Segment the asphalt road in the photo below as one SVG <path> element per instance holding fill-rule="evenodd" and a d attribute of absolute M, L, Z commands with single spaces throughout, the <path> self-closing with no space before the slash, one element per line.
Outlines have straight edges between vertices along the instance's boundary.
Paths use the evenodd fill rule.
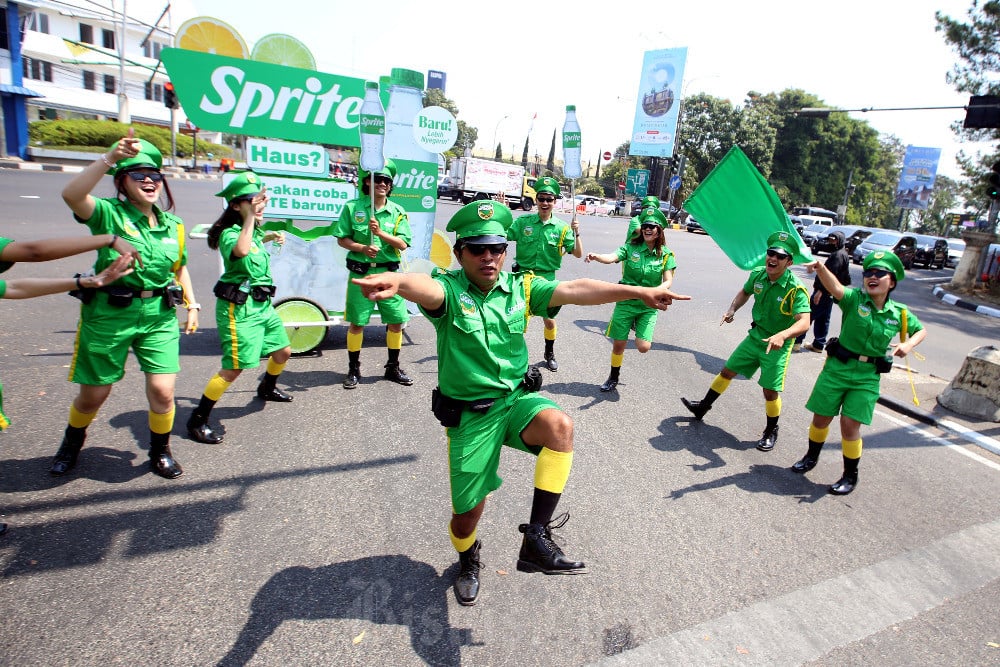
<path fill-rule="evenodd" d="M 847 498 L 826 495 L 841 470 L 837 425 L 817 468 L 803 478 L 787 470 L 804 452 L 809 415 L 803 406 L 823 359 L 816 354 L 796 354 L 787 376 L 779 445 L 767 455 L 753 448 L 764 424 L 762 393 L 754 381 L 736 380 L 702 424 L 689 422 L 678 398 L 701 396 L 749 325 L 747 308 L 725 328 L 718 321 L 746 274 L 730 265 L 709 237 L 671 230 L 667 238 L 680 263 L 674 288 L 695 297 L 661 314 L 650 353 L 627 349 L 618 392 L 598 392 L 609 366 L 610 344 L 602 335 L 612 306 L 564 308 L 559 318 L 558 373 L 546 373 L 544 389 L 575 419 L 576 458 L 560 508 L 572 516 L 556 537 L 570 556 L 587 561 L 589 575 L 559 578 L 517 572 L 518 524 L 528 519 L 534 461 L 519 452 L 505 452 L 500 467 L 506 484 L 490 498 L 480 529 L 485 566 L 480 604 L 461 608 L 451 592 L 456 557 L 446 534 L 449 511 L 444 434 L 428 410 L 437 369 L 433 328 L 419 317 L 406 328 L 401 362 L 417 383 L 409 389 L 381 380 L 385 335 L 375 326 L 366 331 L 361 387 L 351 392 L 340 387 L 347 365 L 344 327 L 333 327 L 317 356 L 293 359 L 281 379 L 295 403 L 262 405 L 253 399 L 257 374 L 248 371 L 227 392 L 213 414 L 227 434 L 225 443 L 211 447 L 188 441 L 182 425 L 219 362 L 211 287 L 218 275 L 217 258 L 201 241 L 190 241 L 191 269 L 206 316 L 200 332 L 183 338 L 173 446 L 185 476 L 171 482 L 148 473 L 146 407 L 140 372 L 133 361 L 90 430 L 77 470 L 58 480 L 47 473 L 75 391 L 65 380 L 75 333 L 76 303 L 64 295 L 0 304 L 0 371 L 11 428 L 0 437 L 0 507 L 12 529 L 0 542 L 0 665 L 292 665 L 873 664 L 1000 665 L 1000 561 L 1000 456 L 881 408 L 866 430 L 859 488 Z M 949 273 L 916 270 L 897 293 L 929 328 L 924 372 L 952 376 L 968 349 L 998 340 L 999 321 L 944 305 L 931 296 L 931 281 Z M 0 171 L 0 235 L 24 239 L 83 233 L 57 196 L 69 175 Z M 217 181 L 170 181 L 188 226 L 215 219 Z M 584 249 L 608 253 L 622 241 L 626 219 L 583 218 Z M 70 275 L 90 262 L 81 257 L 42 265 L 18 265 L 4 277 Z M 617 279 L 615 268 L 567 258 L 560 276 Z M 544 349 L 540 321 L 527 333 L 537 363 Z M 439 229 L 455 206 L 440 201 Z"/>

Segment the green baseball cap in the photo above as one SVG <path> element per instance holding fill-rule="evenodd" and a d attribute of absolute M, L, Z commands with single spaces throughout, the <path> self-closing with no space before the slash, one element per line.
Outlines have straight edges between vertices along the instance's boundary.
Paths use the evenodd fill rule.
<path fill-rule="evenodd" d="M 397 167 L 391 159 L 386 159 L 384 167 L 382 169 L 375 172 L 376 175 L 385 175 L 392 179 L 394 179 L 397 173 Z M 359 183 L 361 183 L 368 178 L 369 172 L 364 170 L 359 167 L 358 177 L 359 179 Z"/>
<path fill-rule="evenodd" d="M 246 171 L 242 172 L 238 172 L 229 184 L 221 191 L 214 195 L 218 197 L 225 197 L 227 204 L 231 203 L 234 199 L 250 195 L 254 195 L 261 191 L 263 185 L 255 172 L 251 171 Z"/>
<path fill-rule="evenodd" d="M 106 173 L 110 175 L 115 175 L 131 169 L 143 167 L 148 168 L 161 169 L 162 165 L 162 154 L 153 144 L 146 140 L 142 139 L 138 139 L 140 146 L 139 152 L 135 156 L 122 159 L 115 163 L 115 166 L 109 169 Z M 107 149 L 108 153 L 113 152 L 117 146 L 117 141 Z"/>
<path fill-rule="evenodd" d="M 449 221 L 445 230 L 456 233 L 456 240 L 474 243 L 501 243 L 507 241 L 507 230 L 514 220 L 509 208 L 501 203 L 490 200 L 481 200 L 472 202 L 462 207 Z"/>
<path fill-rule="evenodd" d="M 881 250 L 871 252 L 863 259 L 863 269 L 866 270 L 870 268 L 881 268 L 890 271 L 893 275 L 897 283 L 905 278 L 905 273 L 904 267 L 901 261 L 895 253 L 891 251 L 882 251 Z"/>
<path fill-rule="evenodd" d="M 771 234 L 767 240 L 767 249 L 773 249 L 778 250 L 787 254 L 791 257 L 794 257 L 798 248 L 796 242 L 788 232 L 780 231 Z"/>
<path fill-rule="evenodd" d="M 653 223 L 658 225 L 662 228 L 666 226 L 667 220 L 662 211 L 658 208 L 646 208 L 642 209 L 638 217 L 641 224 Z"/>
<path fill-rule="evenodd" d="M 536 193 L 547 192 L 558 198 L 561 194 L 558 181 L 554 178 L 549 176 L 545 176 L 537 179 L 534 186 Z"/>

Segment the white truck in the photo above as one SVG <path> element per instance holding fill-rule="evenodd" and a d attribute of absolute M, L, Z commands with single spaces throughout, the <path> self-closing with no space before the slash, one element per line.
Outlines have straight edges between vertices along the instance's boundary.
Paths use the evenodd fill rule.
<path fill-rule="evenodd" d="M 527 205 L 525 209 L 529 211 L 534 201 L 524 199 L 525 172 L 522 166 L 471 157 L 461 157 L 453 160 L 450 173 L 454 183 L 454 197 L 466 203 L 476 200 L 490 199 L 502 194 L 506 197 L 508 206 L 513 209 Z"/>

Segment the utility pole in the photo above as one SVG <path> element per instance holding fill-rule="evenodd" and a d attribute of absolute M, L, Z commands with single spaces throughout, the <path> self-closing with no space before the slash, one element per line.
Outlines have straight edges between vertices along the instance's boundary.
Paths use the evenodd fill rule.
<path fill-rule="evenodd" d="M 122 0 L 121 25 L 121 35 L 118 46 L 119 60 L 119 80 L 118 103 L 118 121 L 123 124 L 131 124 L 131 119 L 128 100 L 125 89 L 126 85 L 125 74 L 125 52 L 127 0 Z"/>

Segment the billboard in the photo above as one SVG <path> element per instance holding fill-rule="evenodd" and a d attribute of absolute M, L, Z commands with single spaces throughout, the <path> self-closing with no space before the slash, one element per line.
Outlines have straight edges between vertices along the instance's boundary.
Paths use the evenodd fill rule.
<path fill-rule="evenodd" d="M 645 52 L 644 56 L 629 154 L 639 156 L 668 157 L 673 156 L 680 103 L 680 96 L 687 51 L 686 47 Z"/>
<path fill-rule="evenodd" d="M 895 205 L 901 208 L 910 209 L 926 210 L 931 197 L 941 150 L 937 148 L 907 146 L 903 164 L 895 198 Z"/>

